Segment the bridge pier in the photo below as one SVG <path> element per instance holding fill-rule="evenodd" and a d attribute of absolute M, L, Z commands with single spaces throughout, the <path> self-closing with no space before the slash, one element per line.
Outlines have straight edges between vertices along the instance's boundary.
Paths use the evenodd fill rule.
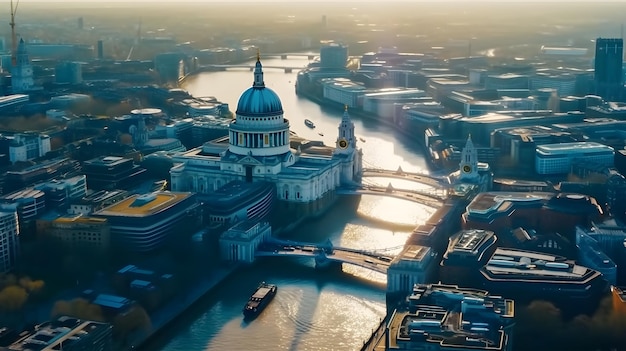
<path fill-rule="evenodd" d="M 279 57 L 283 60 L 287 59 L 287 55 L 285 54 L 284 54 Z"/>
<path fill-rule="evenodd" d="M 287 68 L 287 66 L 284 70 L 285 73 L 292 73 L 292 68 Z"/>
<path fill-rule="evenodd" d="M 332 261 L 328 259 L 325 252 L 323 251 L 318 251 L 314 258 L 315 260 L 315 268 L 318 269 L 328 270 L 331 269 L 337 269 L 341 270 L 341 263 L 339 262 Z"/>
<path fill-rule="evenodd" d="M 315 57 L 315 55 L 309 55 L 307 56 L 308 60 L 313 60 Z"/>

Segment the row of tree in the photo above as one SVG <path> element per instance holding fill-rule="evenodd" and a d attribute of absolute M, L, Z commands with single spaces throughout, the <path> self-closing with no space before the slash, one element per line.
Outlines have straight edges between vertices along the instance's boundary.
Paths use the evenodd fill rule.
<path fill-rule="evenodd" d="M 35 296 L 41 292 L 45 285 L 44 280 L 32 280 L 29 276 L 19 277 L 12 274 L 2 274 L 0 277 L 0 312 L 13 312 L 21 309 L 31 296 Z"/>

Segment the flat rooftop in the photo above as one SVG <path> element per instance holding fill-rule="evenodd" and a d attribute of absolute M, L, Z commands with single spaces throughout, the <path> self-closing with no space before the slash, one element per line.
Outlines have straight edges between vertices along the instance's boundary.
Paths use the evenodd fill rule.
<path fill-rule="evenodd" d="M 23 337 L 6 348 L 6 350 L 17 351 L 45 351 L 62 350 L 66 347 L 71 350 L 73 344 L 80 342 L 80 339 L 88 337 L 92 333 L 102 332 L 105 328 L 110 330 L 111 326 L 107 324 L 93 321 L 85 321 L 70 317 L 63 316 L 54 321 L 43 323 L 37 326 L 35 330 L 28 333 Z"/>
<path fill-rule="evenodd" d="M 484 270 L 492 275 L 502 275 L 506 277 L 520 276 L 526 279 L 532 279 L 535 277 L 549 278 L 559 280 L 581 280 L 590 270 L 586 267 L 578 265 L 570 261 L 566 261 L 563 257 L 542 253 L 505 248 L 498 248 L 484 267 Z"/>
<path fill-rule="evenodd" d="M 491 296 L 485 291 L 473 289 L 463 289 L 456 286 L 439 284 L 425 285 L 420 284 L 415 286 L 412 293 L 409 297 L 409 310 L 395 310 L 387 325 L 389 336 L 389 349 L 449 349 L 506 350 L 508 346 L 514 314 L 514 301 L 500 297 Z"/>
<path fill-rule="evenodd" d="M 572 142 L 570 143 L 562 143 L 550 144 L 538 145 L 536 149 L 538 154 L 549 156 L 550 155 L 567 155 L 583 153 L 596 152 L 604 152 L 611 153 L 615 151 L 612 147 L 595 142 Z"/>
<path fill-rule="evenodd" d="M 555 193 L 543 192 L 487 192 L 478 194 L 470 203 L 467 207 L 467 211 L 471 213 L 485 214 L 494 211 L 504 212 L 509 210 L 513 203 L 523 203 L 530 204 L 535 203 L 537 207 L 543 206 L 544 202 L 554 197 Z"/>
<path fill-rule="evenodd" d="M 191 193 L 158 192 L 144 195 L 134 195 L 122 201 L 118 202 L 95 213 L 95 214 L 105 216 L 139 217 L 149 216 L 171 207 L 181 202 L 191 196 Z"/>
<path fill-rule="evenodd" d="M 131 161 L 131 159 L 115 156 L 102 156 L 104 157 L 100 157 L 83 162 L 88 165 L 103 166 L 113 166 L 121 164 L 125 162 Z"/>
<path fill-rule="evenodd" d="M 452 241 L 452 249 L 455 251 L 465 251 L 472 252 L 476 251 L 479 246 L 489 237 L 493 236 L 493 232 L 482 230 L 471 229 L 469 230 L 465 230 L 459 233 L 457 237 Z"/>
<path fill-rule="evenodd" d="M 409 260 L 420 261 L 424 258 L 426 254 L 428 254 L 431 249 L 429 247 L 418 245 L 407 245 L 403 251 L 401 252 L 402 260 Z"/>

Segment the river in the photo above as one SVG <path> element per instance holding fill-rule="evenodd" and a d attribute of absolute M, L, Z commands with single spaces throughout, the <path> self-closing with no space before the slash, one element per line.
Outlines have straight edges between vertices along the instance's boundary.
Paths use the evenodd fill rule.
<path fill-rule="evenodd" d="M 148 349 L 166 351 L 228 350 L 324 350 L 347 351 L 358 350 L 385 314 L 385 276 L 371 271 L 344 265 L 341 271 L 315 270 L 312 260 L 293 260 L 273 258 L 258 263 L 239 272 L 204 298 L 152 342 Z M 412 228 L 426 220 L 434 210 L 418 204 L 399 199 L 369 196 L 343 196 L 323 217 L 306 221 L 285 236 L 298 240 L 320 242 L 329 239 L 336 245 L 362 249 L 381 250 L 397 254 L 408 237 Z M 292 131 L 309 139 L 322 140 L 328 145 L 334 145 L 338 127 L 343 111 L 325 108 L 296 95 L 294 85 L 298 69 L 290 73 L 275 69 L 265 69 L 265 84 L 279 95 Z M 363 150 L 365 167 L 375 166 L 388 169 L 396 169 L 400 166 L 407 171 L 426 171 L 427 165 L 418 146 L 388 127 L 373 121 L 354 118 L 356 136 L 365 139 L 358 144 Z M 240 94 L 252 84 L 253 74 L 247 70 L 231 70 L 223 72 L 205 72 L 188 78 L 183 87 L 195 96 L 214 96 L 219 100 L 230 104 L 230 109 L 234 112 Z M 243 322 L 241 308 L 260 280 L 278 284 L 278 292 L 275 299 L 258 318 L 249 323 Z M 309 62 L 305 59 L 265 58 L 262 63 L 268 66 L 302 67 Z M 303 124 L 306 118 L 313 120 L 318 128 L 310 129 Z M 398 185 L 398 181 L 379 178 L 378 183 Z"/>

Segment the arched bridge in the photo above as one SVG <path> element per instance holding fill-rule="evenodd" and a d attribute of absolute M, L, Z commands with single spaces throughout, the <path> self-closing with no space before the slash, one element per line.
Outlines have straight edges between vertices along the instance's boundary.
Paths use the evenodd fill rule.
<path fill-rule="evenodd" d="M 376 195 L 392 197 L 419 203 L 435 208 L 440 208 L 447 197 L 447 190 L 443 189 L 399 189 L 393 188 L 390 184 L 386 187 L 375 185 L 362 184 L 351 187 L 345 187 L 337 189 L 335 193 L 342 195 L 354 195 L 358 194 L 367 195 Z"/>
<path fill-rule="evenodd" d="M 386 274 L 391 262 L 394 257 L 388 254 L 333 246 L 329 241 L 325 244 L 317 244 L 280 240 L 273 238 L 264 243 L 255 253 L 255 257 L 308 257 L 316 259 L 316 263 L 323 264 L 333 262 L 351 264 L 372 270 L 381 273 Z"/>
<path fill-rule="evenodd" d="M 445 177 L 438 177 L 427 174 L 411 172 L 405 172 L 400 167 L 396 170 L 390 170 L 375 168 L 363 168 L 361 178 L 367 178 L 380 177 L 400 179 L 404 180 L 411 181 L 435 187 L 440 187 L 448 182 Z"/>

